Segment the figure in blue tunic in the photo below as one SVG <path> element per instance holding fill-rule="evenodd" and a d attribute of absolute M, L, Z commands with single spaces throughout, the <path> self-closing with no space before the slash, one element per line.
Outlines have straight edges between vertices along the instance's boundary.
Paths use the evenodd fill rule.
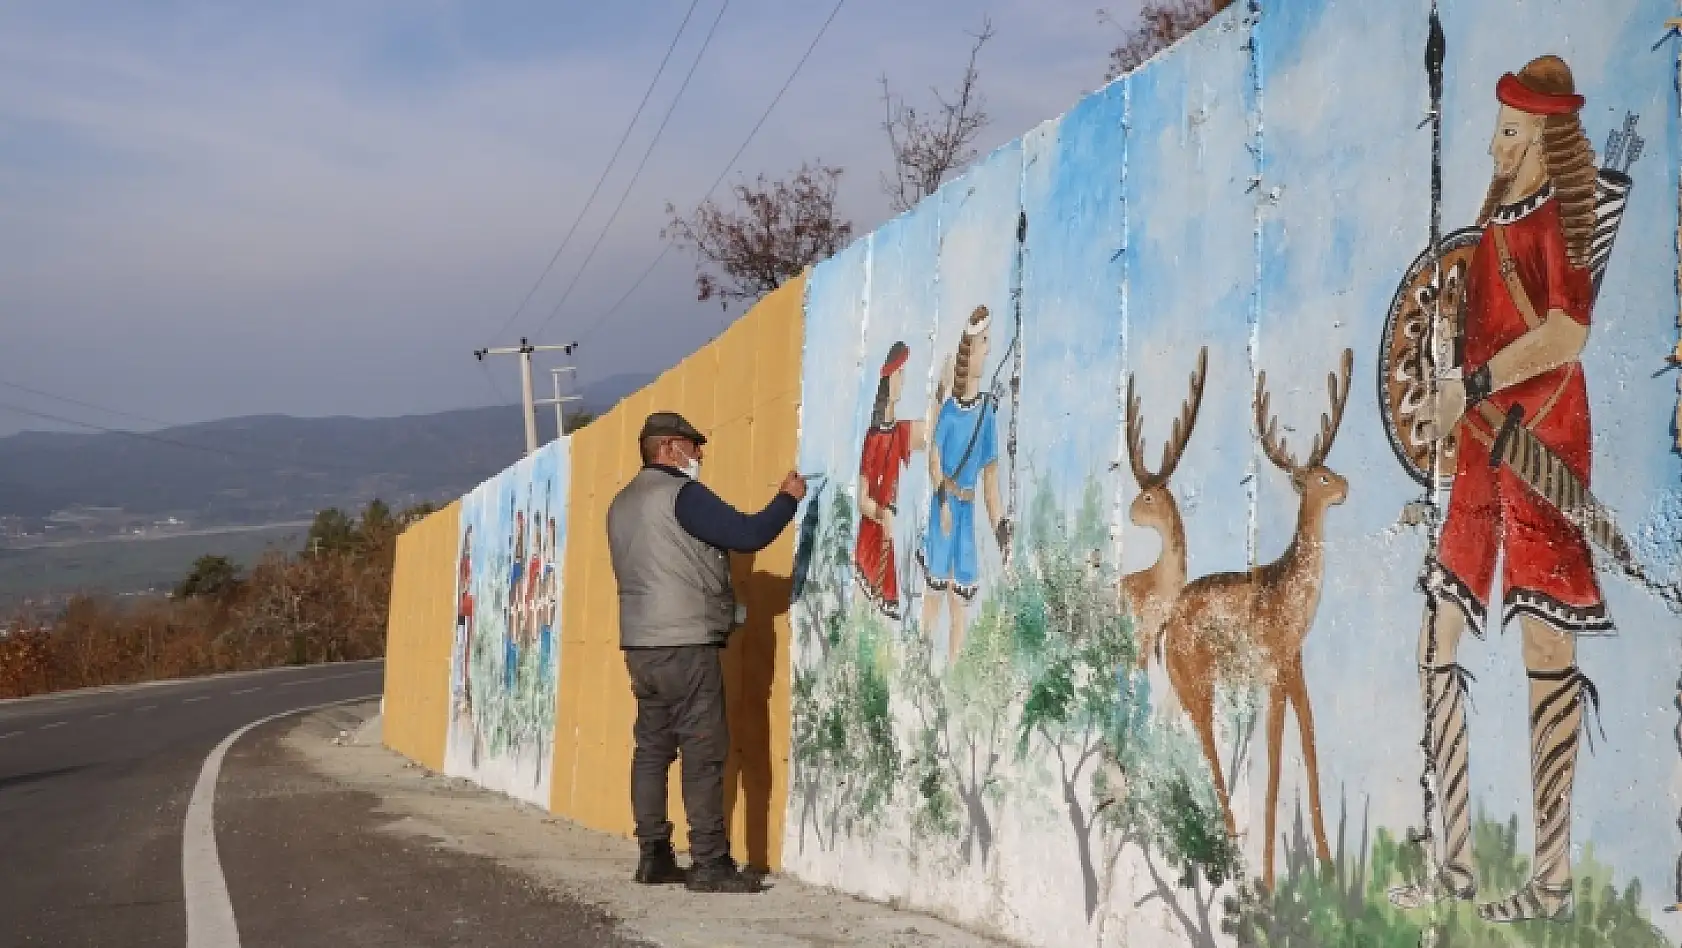
<path fill-rule="evenodd" d="M 515 637 L 522 619 L 521 602 L 522 579 L 525 571 L 526 524 L 523 510 L 514 514 L 514 542 L 510 566 L 508 592 L 505 612 L 506 618 L 503 641 L 504 647 L 504 662 L 503 667 L 505 692 L 512 692 L 518 659 Z"/>
<path fill-rule="evenodd" d="M 917 555 L 929 589 L 922 607 L 922 628 L 932 635 L 944 603 L 949 611 L 948 663 L 960 655 L 965 632 L 967 607 L 980 588 L 980 567 L 976 525 L 976 504 L 978 492 L 985 501 L 991 539 L 1002 547 L 1008 541 L 1009 525 L 1004 518 L 997 477 L 998 447 L 996 398 L 981 389 L 990 340 L 990 319 L 986 306 L 978 306 L 967 322 L 954 359 L 949 365 L 950 393 L 942 401 L 928 449 L 933 496 L 923 544 Z"/>
<path fill-rule="evenodd" d="M 541 588 L 542 592 L 539 604 L 541 619 L 539 642 L 539 661 L 540 679 L 546 686 L 552 678 L 553 628 L 558 617 L 559 603 L 559 582 L 560 578 L 555 560 L 558 546 L 557 521 L 552 516 L 547 519 L 547 531 Z"/>

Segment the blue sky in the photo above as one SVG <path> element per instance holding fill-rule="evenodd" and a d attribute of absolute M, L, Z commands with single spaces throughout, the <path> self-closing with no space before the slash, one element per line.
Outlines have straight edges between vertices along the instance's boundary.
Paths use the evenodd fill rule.
<path fill-rule="evenodd" d="M 468 352 L 493 338 L 551 255 L 610 154 L 688 4 L 678 0 L 628 4 L 368 0 L 352 4 L 108 3 L 9 4 L 0 13 L 0 314 L 7 331 L 0 378 L 165 420 L 188 421 L 252 412 L 392 414 L 490 403 L 493 391 Z M 1100 83 L 1117 27 L 1100 25 L 1092 0 L 1005 0 L 979 5 L 940 0 L 850 0 L 739 168 L 778 176 L 815 157 L 846 168 L 841 200 L 862 234 L 888 216 L 877 178 L 886 163 L 877 80 L 884 72 L 913 96 L 955 79 L 980 16 L 990 12 L 999 33 L 980 61 L 993 122 L 978 143 L 984 152 L 1060 112 Z M 722 168 L 828 13 L 830 4 L 735 0 L 622 215 L 547 335 L 563 342 L 619 296 L 659 250 L 665 202 L 693 203 Z M 718 331 L 730 317 L 693 299 L 691 262 L 674 253 L 580 358 L 585 379 L 667 366 Z M 609 182 L 570 249 L 509 336 L 532 331 L 548 315 L 620 193 L 720 4 L 703 0 Z M 138 424 L 8 392 L 6 400 L 108 424 Z M 0 415 L 0 433 L 42 423 Z M 514 394 L 513 367 L 500 365 L 501 393 Z M 1132 2 L 1109 5 L 1124 18 Z"/>

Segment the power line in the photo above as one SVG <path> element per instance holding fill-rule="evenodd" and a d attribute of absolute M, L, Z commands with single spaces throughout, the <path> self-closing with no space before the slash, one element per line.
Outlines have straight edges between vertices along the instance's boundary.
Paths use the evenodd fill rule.
<path fill-rule="evenodd" d="M 239 451 L 181 441 L 155 434 L 110 427 L 0 401 L 0 409 L 21 415 L 109 434 L 119 435 L 168 446 L 211 454 L 235 460 L 257 460 L 272 463 L 276 462 L 362 474 L 370 473 L 366 468 L 313 459 L 306 461 L 261 452 Z M 116 410 L 0 381 L 0 385 L 33 392 L 41 396 L 80 405 L 98 411 L 119 414 Z M 407 473 L 451 477 L 481 477 L 483 472 L 424 470 Z M 146 419 L 163 424 L 170 424 L 154 419 Z"/>
<path fill-rule="evenodd" d="M 176 423 L 133 413 L 106 407 L 3 380 L 0 380 L 0 386 L 45 398 L 74 405 L 103 413 L 158 425 L 162 427 L 173 427 Z"/>
<path fill-rule="evenodd" d="M 6 410 L 21 415 L 62 424 L 66 424 L 110 434 L 118 434 L 146 441 L 238 459 L 238 454 L 223 449 L 177 441 L 151 434 L 107 427 L 66 417 L 48 412 L 44 412 L 9 403 L 0 402 L 0 410 Z"/>
<path fill-rule="evenodd" d="M 594 243 L 560 299 L 534 335 L 539 335 L 556 316 L 564 305 L 619 215 L 645 166 L 705 54 L 718 26 L 730 4 L 730 0 L 724 0 L 709 30 L 695 59 L 670 104 L 634 173 L 628 182 L 613 212 L 598 234 Z"/>
<path fill-rule="evenodd" d="M 500 407 L 511 403 L 502 393 L 500 387 L 490 372 L 488 366 L 484 364 L 482 360 L 477 360 L 480 370 L 486 382 L 493 394 L 493 405 Z"/>
<path fill-rule="evenodd" d="M 697 204 L 705 203 L 729 173 L 756 136 L 804 66 L 809 58 L 844 5 L 847 0 L 837 0 L 829 15 L 819 29 L 807 49 L 727 164 Z M 652 273 L 670 250 L 670 243 L 663 243 L 661 250 L 620 298 L 578 337 L 580 343 L 587 339 L 620 309 Z"/>
<path fill-rule="evenodd" d="M 597 196 L 648 102 L 700 0 L 692 0 L 655 73 L 613 152 L 584 204 L 579 211 L 562 241 L 533 285 L 496 334 L 499 338 L 515 322 L 553 268 L 568 245 Z"/>

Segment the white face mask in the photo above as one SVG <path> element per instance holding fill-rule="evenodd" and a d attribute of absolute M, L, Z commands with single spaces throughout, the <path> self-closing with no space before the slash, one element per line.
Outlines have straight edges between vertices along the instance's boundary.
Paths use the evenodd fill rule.
<path fill-rule="evenodd" d="M 679 469 L 690 479 L 698 479 L 701 469 L 701 463 L 698 458 L 689 457 Z"/>

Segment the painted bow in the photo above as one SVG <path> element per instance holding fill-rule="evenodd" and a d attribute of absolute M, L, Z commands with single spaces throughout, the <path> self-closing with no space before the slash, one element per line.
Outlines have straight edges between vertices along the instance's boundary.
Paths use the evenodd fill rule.
<path fill-rule="evenodd" d="M 1023 355 L 1022 336 L 1022 307 L 1025 246 L 1027 219 L 1025 211 L 1019 211 L 1016 232 L 1016 242 L 1011 289 L 1013 317 L 1013 336 L 993 373 L 989 389 L 996 403 L 1002 400 L 1004 392 L 1000 376 L 1007 364 L 1012 366 L 1009 387 L 1011 409 L 1006 446 L 1007 455 L 1009 459 L 1006 510 L 997 528 L 996 535 L 1004 566 L 1008 568 L 1012 558 L 1014 526 L 1019 496 L 1017 465 L 1018 439 L 1018 423 Z"/>

